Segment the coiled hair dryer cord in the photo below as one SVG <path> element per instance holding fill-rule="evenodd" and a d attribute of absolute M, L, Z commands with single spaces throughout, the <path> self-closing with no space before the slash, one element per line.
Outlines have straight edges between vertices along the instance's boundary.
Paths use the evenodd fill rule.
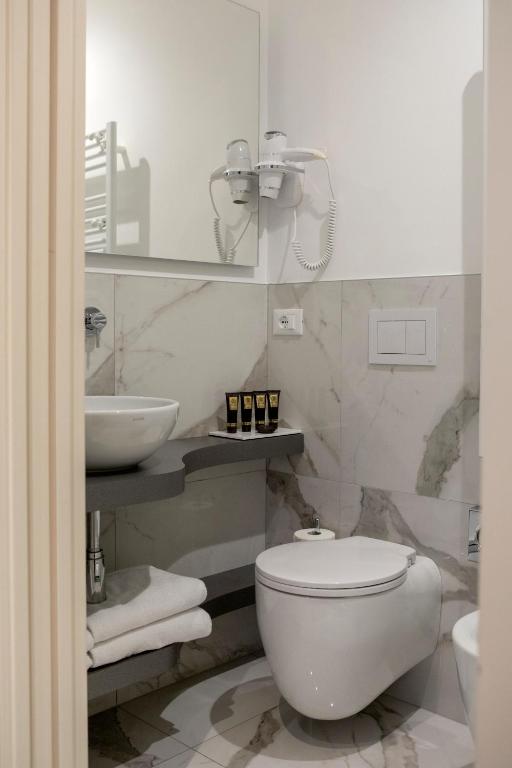
<path fill-rule="evenodd" d="M 212 186 L 212 182 L 210 179 L 209 191 L 213 208 L 216 215 L 213 221 L 213 227 L 215 244 L 217 249 L 220 260 L 225 263 L 233 263 L 236 256 L 236 250 L 247 230 L 255 212 L 251 212 L 247 220 L 246 224 L 241 233 L 231 248 L 227 249 L 224 244 L 221 232 L 221 218 L 213 197 Z"/>
<path fill-rule="evenodd" d="M 326 244 L 322 255 L 320 259 L 313 262 L 308 260 L 303 253 L 303 247 L 301 242 L 297 240 L 297 217 L 296 206 L 293 213 L 294 219 L 294 227 L 291 245 L 292 250 L 298 262 L 305 270 L 314 271 L 325 268 L 329 262 L 334 252 L 337 214 L 337 205 L 334 194 L 329 164 L 327 160 L 324 160 L 326 166 L 331 196 L 329 200 L 329 206 L 327 224 L 327 235 Z"/>

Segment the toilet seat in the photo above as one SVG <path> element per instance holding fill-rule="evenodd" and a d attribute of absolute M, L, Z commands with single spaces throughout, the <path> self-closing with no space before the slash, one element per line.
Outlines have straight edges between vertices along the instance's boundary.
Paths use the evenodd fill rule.
<path fill-rule="evenodd" d="M 256 577 L 260 583 L 273 589 L 291 594 L 321 597 L 351 597 L 374 594 L 396 588 L 406 580 L 409 566 L 415 562 L 416 552 L 412 548 L 388 542 L 362 537 L 351 537 L 344 539 L 317 543 L 313 542 L 288 544 L 272 548 L 260 554 L 256 561 Z"/>

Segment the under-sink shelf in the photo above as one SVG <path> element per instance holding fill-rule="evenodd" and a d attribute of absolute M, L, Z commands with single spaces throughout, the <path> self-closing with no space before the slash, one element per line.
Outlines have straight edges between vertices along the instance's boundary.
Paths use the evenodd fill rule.
<path fill-rule="evenodd" d="M 296 433 L 243 441 L 231 440 L 210 436 L 170 440 L 151 457 L 133 470 L 89 475 L 86 479 L 86 511 L 90 512 L 171 498 L 184 492 L 186 474 L 218 465 L 303 453 L 304 447 L 304 434 Z M 88 673 L 88 694 L 91 699 L 135 683 L 150 679 L 170 670 L 177 664 L 179 643 L 153 651 L 144 652 L 98 668 L 91 668 Z M 254 565 L 247 566 L 204 577 L 208 592 L 207 600 L 202 606 L 213 618 L 255 604 Z"/>
<path fill-rule="evenodd" d="M 179 644 L 173 644 L 160 649 L 137 654 L 113 663 L 96 668 L 91 668 L 88 673 L 88 698 L 92 699 L 132 684 L 151 679 L 171 670 L 177 664 Z M 207 600 L 202 606 L 213 619 L 219 616 L 255 603 L 255 575 L 254 565 L 248 565 L 205 577 L 203 577 L 208 593 Z"/>
<path fill-rule="evenodd" d="M 209 436 L 179 439 L 171 439 L 151 457 L 132 470 L 86 475 L 86 512 L 112 509 L 123 506 L 161 500 L 179 495 L 184 492 L 186 475 L 192 472 L 214 466 L 242 461 L 273 458 L 279 456 L 298 454 L 304 451 L 304 434 L 296 433 L 252 440 L 238 441 Z"/>

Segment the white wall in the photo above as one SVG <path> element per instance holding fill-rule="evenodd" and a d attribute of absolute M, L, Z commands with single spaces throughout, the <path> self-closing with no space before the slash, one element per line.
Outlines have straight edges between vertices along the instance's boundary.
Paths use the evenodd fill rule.
<path fill-rule="evenodd" d="M 268 128 L 287 131 L 290 145 L 326 146 L 333 165 L 339 212 L 336 256 L 320 279 L 327 280 L 378 277 L 472 273 L 480 272 L 482 175 L 482 71 L 483 21 L 482 0 L 269 0 L 269 37 Z M 299 267 L 287 247 L 289 213 L 277 212 L 275 206 L 269 213 L 269 282 L 309 281 L 314 278 Z M 321 163 L 308 172 L 305 202 L 299 217 L 299 233 L 312 260 L 319 257 L 321 215 L 326 205 L 327 187 Z"/>

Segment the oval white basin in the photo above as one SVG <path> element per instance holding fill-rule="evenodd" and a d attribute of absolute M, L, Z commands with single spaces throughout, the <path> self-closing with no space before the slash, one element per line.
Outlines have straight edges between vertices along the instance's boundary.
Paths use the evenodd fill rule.
<path fill-rule="evenodd" d="M 463 617 L 456 622 L 452 633 L 460 687 L 469 727 L 474 736 L 476 724 L 475 713 L 479 650 L 478 639 L 479 611 L 475 611 Z"/>
<path fill-rule="evenodd" d="M 86 468 L 90 471 L 100 471 L 120 469 L 134 466 L 148 458 L 167 441 L 176 423 L 179 409 L 179 402 L 161 398 L 122 396 L 86 396 L 85 401 L 86 439 Z"/>

